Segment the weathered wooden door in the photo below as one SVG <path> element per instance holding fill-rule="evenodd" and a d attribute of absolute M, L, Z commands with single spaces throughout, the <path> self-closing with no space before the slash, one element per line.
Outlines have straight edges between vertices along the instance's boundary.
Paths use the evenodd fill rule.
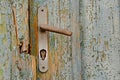
<path fill-rule="evenodd" d="M 0 80 L 120 80 L 120 11 L 119 13 L 120 7 L 120 0 L 0 0 Z M 49 68 L 47 72 L 41 73 L 38 68 L 38 41 L 38 9 L 43 6 L 47 11 L 47 24 L 48 24 L 57 28 L 63 29 L 67 29 L 72 32 L 72 36 L 67 36 L 55 33 L 49 32 L 48 39 L 48 50 L 49 54 L 48 59 Z"/>
<path fill-rule="evenodd" d="M 38 69 L 37 71 L 37 78 L 45 80 L 120 80 L 120 38 L 119 9 L 119 0 L 67 0 L 31 0 L 30 4 L 30 8 L 31 12 L 30 17 L 31 23 L 30 21 L 31 32 L 32 54 L 37 55 L 36 53 L 38 45 L 36 40 L 38 40 L 36 34 L 37 36 L 37 28 L 38 22 L 37 24 L 38 16 L 38 8 L 43 6 L 47 8 L 48 12 L 48 24 L 57 27 L 62 28 L 66 28 L 72 31 L 73 33 L 72 37 L 67 37 L 62 35 L 51 33 L 49 33 L 49 69 L 47 73 L 39 73 Z"/>

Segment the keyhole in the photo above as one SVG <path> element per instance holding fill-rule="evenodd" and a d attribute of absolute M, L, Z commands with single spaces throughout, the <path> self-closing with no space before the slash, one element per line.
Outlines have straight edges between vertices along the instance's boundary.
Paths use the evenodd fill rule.
<path fill-rule="evenodd" d="M 47 50 L 44 49 L 40 50 L 40 56 L 42 60 L 45 60 L 46 56 L 46 51 Z"/>
<path fill-rule="evenodd" d="M 40 10 L 43 12 L 44 10 L 45 9 Z"/>
<path fill-rule="evenodd" d="M 43 69 L 45 69 L 44 65 L 42 68 Z"/>

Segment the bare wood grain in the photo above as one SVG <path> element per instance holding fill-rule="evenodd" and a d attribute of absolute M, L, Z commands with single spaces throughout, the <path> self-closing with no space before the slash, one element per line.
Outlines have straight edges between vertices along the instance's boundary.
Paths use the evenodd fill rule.
<path fill-rule="evenodd" d="M 36 60 L 34 56 L 31 56 L 32 62 L 32 66 L 31 64 L 32 68 L 33 78 L 32 80 L 36 80 L 36 68 L 37 64 L 36 66 Z"/>

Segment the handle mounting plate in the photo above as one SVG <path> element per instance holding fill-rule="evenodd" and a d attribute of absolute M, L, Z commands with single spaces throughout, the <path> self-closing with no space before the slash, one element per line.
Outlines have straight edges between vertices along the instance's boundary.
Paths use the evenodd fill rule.
<path fill-rule="evenodd" d="M 43 24 L 47 24 L 47 11 L 46 7 L 42 7 L 38 8 L 38 37 L 39 51 L 38 50 L 39 54 L 38 52 L 39 56 L 39 68 L 40 72 L 46 72 L 48 69 L 48 40 L 47 42 L 48 38 L 48 32 L 46 31 L 41 31 L 40 29 L 40 25 Z"/>

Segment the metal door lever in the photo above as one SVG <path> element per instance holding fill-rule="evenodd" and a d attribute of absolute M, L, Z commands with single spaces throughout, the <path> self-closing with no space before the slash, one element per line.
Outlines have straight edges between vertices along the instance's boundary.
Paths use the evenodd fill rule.
<path fill-rule="evenodd" d="M 72 35 L 72 32 L 65 29 L 55 28 L 57 27 L 52 27 L 48 25 L 44 24 L 43 24 L 39 26 L 41 27 L 40 28 L 41 30 L 53 32 L 65 35 L 70 36 Z"/>

